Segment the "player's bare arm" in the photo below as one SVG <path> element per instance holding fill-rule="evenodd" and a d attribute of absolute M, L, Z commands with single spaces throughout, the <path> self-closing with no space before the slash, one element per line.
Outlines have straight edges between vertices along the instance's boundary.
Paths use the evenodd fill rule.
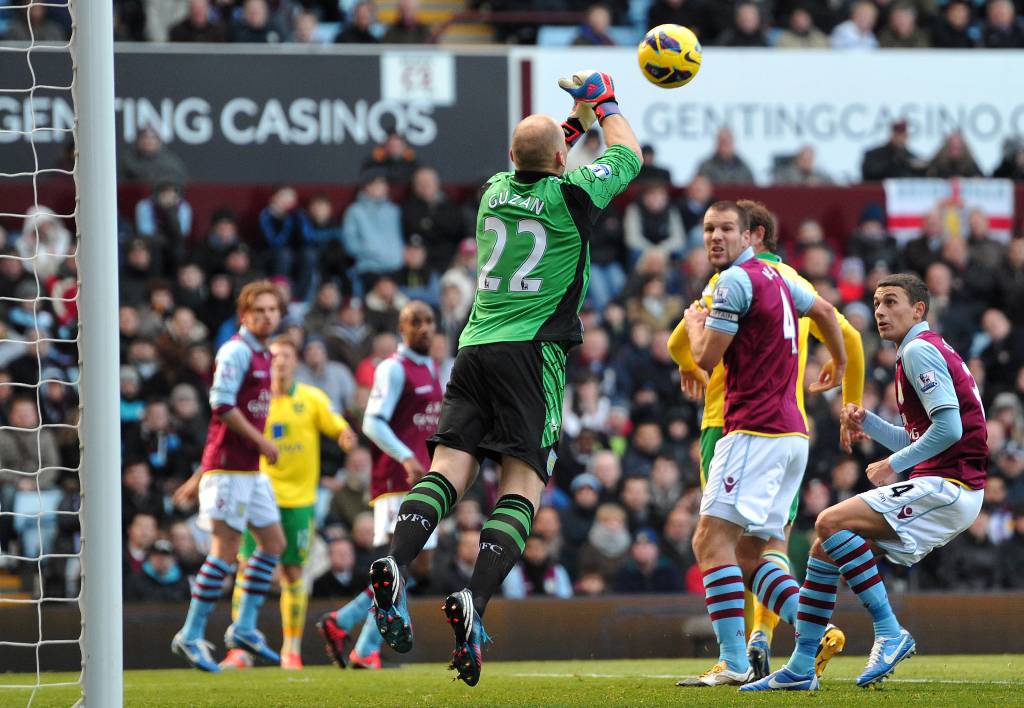
<path fill-rule="evenodd" d="M 337 438 L 337 443 L 342 450 L 347 453 L 352 451 L 358 445 L 358 439 L 351 427 L 346 425 L 341 431 Z"/>
<path fill-rule="evenodd" d="M 695 302 L 687 310 L 684 316 L 684 321 L 690 341 L 690 349 L 694 359 L 700 369 L 711 371 L 721 360 L 732 339 L 733 335 L 704 327 L 709 314 Z"/>

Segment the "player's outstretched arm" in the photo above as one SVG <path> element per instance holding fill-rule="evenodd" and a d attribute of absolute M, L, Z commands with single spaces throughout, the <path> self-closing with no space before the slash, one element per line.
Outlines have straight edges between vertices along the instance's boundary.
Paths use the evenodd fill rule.
<path fill-rule="evenodd" d="M 839 385 L 845 373 L 847 362 L 847 355 L 841 330 L 837 320 L 834 307 L 829 303 L 819 296 L 815 296 L 814 301 L 809 310 L 805 313 L 818 327 L 821 333 L 825 344 L 832 358 L 830 367 L 823 367 L 819 381 L 810 385 L 808 390 L 813 393 L 827 391 Z"/>

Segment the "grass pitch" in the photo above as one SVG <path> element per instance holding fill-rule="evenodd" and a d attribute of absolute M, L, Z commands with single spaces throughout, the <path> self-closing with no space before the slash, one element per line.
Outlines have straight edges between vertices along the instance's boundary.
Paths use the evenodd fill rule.
<path fill-rule="evenodd" d="M 125 705 L 132 708 L 210 706 L 234 708 L 337 706 L 396 706 L 429 705 L 462 706 L 602 706 L 707 705 L 711 706 L 792 705 L 856 706 L 865 705 L 932 706 L 1024 706 L 1024 657 L 1019 655 L 918 656 L 900 665 L 895 676 L 878 689 L 858 689 L 852 681 L 864 666 L 865 657 L 839 657 L 831 663 L 820 692 L 813 694 L 796 693 L 742 694 L 731 688 L 701 689 L 676 688 L 675 679 L 707 669 L 709 660 L 647 660 L 485 663 L 481 683 L 473 689 L 452 680 L 442 664 L 414 664 L 378 672 L 356 671 L 317 666 L 294 674 L 269 667 L 213 676 L 192 670 L 129 671 L 125 676 Z M 0 674 L 0 706 L 70 706 L 79 695 L 75 687 L 40 688 L 36 691 L 7 688 L 14 684 L 35 683 L 34 675 Z M 74 674 L 45 674 L 43 679 L 47 684 L 78 679 Z"/>

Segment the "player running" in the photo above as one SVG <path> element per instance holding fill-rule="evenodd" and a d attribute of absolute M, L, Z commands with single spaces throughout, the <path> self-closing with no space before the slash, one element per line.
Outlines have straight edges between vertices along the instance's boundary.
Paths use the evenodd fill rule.
<path fill-rule="evenodd" d="M 233 573 L 243 531 L 248 527 L 258 543 L 245 567 L 237 620 L 225 631 L 225 644 L 278 664 L 280 659 L 256 627 L 258 615 L 285 543 L 275 496 L 266 474 L 260 471 L 260 454 L 273 464 L 279 457 L 278 447 L 262 435 L 269 409 L 271 356 L 265 343 L 277 328 L 286 303 L 279 290 L 267 280 L 247 284 L 240 292 L 237 305 L 241 328 L 216 354 L 214 378 L 210 391 L 210 403 L 213 413 L 199 470 L 174 493 L 176 503 L 192 503 L 198 494 L 199 508 L 198 526 L 212 534 L 211 549 L 197 576 L 185 624 L 172 640 L 172 650 L 198 669 L 211 672 L 221 671 L 211 655 L 212 645 L 204 639 L 206 624 L 229 574 Z"/>
<path fill-rule="evenodd" d="M 436 431 L 443 394 L 435 364 L 428 352 L 437 328 L 433 312 L 425 302 L 412 301 L 401 310 L 398 327 L 403 341 L 397 352 L 377 366 L 368 405 L 363 417 L 363 432 L 374 442 L 371 490 L 374 518 L 374 547 L 390 542 L 403 500 L 413 485 L 421 479 L 430 463 L 427 440 Z M 326 643 L 328 654 L 341 669 L 350 663 L 356 668 L 381 668 L 380 649 L 383 639 L 370 612 L 373 601 L 373 592 L 369 587 L 343 607 L 319 618 L 317 626 Z M 437 546 L 436 533 L 429 537 L 418 558 L 424 572 L 429 572 L 430 550 Z M 354 648 L 349 652 L 353 630 L 360 623 L 364 625 Z"/>
<path fill-rule="evenodd" d="M 713 370 L 710 377 L 692 360 L 685 324 L 681 321 L 669 339 L 668 350 L 679 367 L 684 392 L 695 401 L 705 396 L 701 430 L 701 458 L 700 481 L 703 489 L 716 444 L 723 434 L 725 394 L 725 365 L 720 362 Z M 786 279 L 817 295 L 813 285 L 776 255 L 778 241 L 773 214 L 760 202 L 740 199 L 736 204 L 746 211 L 749 221 L 752 247 L 756 257 L 780 271 Z M 749 637 L 747 652 L 756 680 L 770 673 L 770 650 L 773 633 L 780 619 L 778 614 L 758 600 L 748 588 L 745 592 L 745 619 L 748 624 Z M 836 310 L 848 359 L 842 387 L 844 403 L 860 404 L 863 395 L 864 365 L 863 349 L 859 332 Z M 797 405 L 805 424 L 807 419 L 804 404 L 804 379 L 808 350 L 808 334 L 823 342 L 823 335 L 815 322 L 802 316 L 798 323 L 798 369 L 796 391 Z M 799 505 L 799 490 L 793 499 L 783 539 L 769 539 L 761 559 L 774 563 L 787 574 L 791 573 L 788 551 L 788 539 Z M 816 672 L 820 676 L 833 656 L 845 647 L 845 634 L 831 625 L 822 640 L 816 663 Z M 714 274 L 704 290 L 700 302 L 705 310 L 711 310 L 711 297 L 720 275 Z M 771 566 L 766 566 L 758 579 L 771 585 L 777 574 Z M 781 609 L 780 595 L 776 595 L 774 606 Z M 810 391 L 819 391 L 819 384 L 813 383 Z M 787 621 L 792 624 L 796 617 L 787 617 Z"/>
<path fill-rule="evenodd" d="M 832 358 L 831 366 L 823 369 L 817 389 L 825 390 L 839 384 L 847 363 L 840 329 L 831 304 L 786 279 L 779 271 L 754 257 L 746 212 L 734 202 L 716 202 L 704 214 L 704 238 L 710 264 L 720 271 L 709 313 L 695 303 L 684 313 L 693 361 L 705 371 L 725 361 L 725 435 L 718 441 L 707 478 L 692 546 L 704 580 L 707 606 L 720 648 L 719 663 L 698 678 L 679 682 L 683 686 L 741 685 L 754 677 L 745 649 L 743 599 L 744 583 L 751 585 L 768 538 L 783 540 L 792 500 L 802 480 L 808 452 L 807 427 L 797 405 L 796 389 L 799 358 L 797 316 L 806 314 L 818 325 Z M 795 594 L 797 588 L 773 583 L 771 593 Z"/>
<path fill-rule="evenodd" d="M 475 686 L 480 677 L 483 644 L 489 640 L 481 619 L 488 601 L 521 556 L 542 491 L 554 465 L 561 426 L 566 352 L 583 340 L 579 315 L 589 281 L 588 236 L 601 211 L 637 176 L 641 165 L 638 141 L 617 106 L 611 78 L 599 72 L 582 72 L 559 83 L 578 101 L 564 130 L 548 116 L 532 115 L 522 120 L 513 132 L 510 156 L 517 170 L 498 174 L 489 179 L 479 207 L 476 235 L 479 251 L 478 289 L 442 405 L 437 433 L 429 441 L 433 454 L 430 470 L 412 489 L 401 505 L 389 555 L 371 563 L 371 577 L 378 628 L 395 651 L 408 651 L 414 643 L 403 580 L 408 567 L 436 527 L 476 477 L 479 461 L 485 457 L 501 462 L 500 496 L 480 534 L 480 553 L 468 587 L 445 598 L 442 606 L 456 638 L 451 667 L 466 684 Z M 608 148 L 595 163 L 565 174 L 567 146 L 592 120 L 591 109 L 601 123 Z"/>
<path fill-rule="evenodd" d="M 814 649 L 834 610 L 840 575 L 873 617 L 875 639 L 866 668 L 856 681 L 860 687 L 879 683 L 892 674 L 897 664 L 917 652 L 915 641 L 895 618 L 873 556 L 872 542 L 894 563 L 910 566 L 957 536 L 974 522 L 981 508 L 989 455 L 986 422 L 978 388 L 963 359 L 925 322 L 930 300 L 926 285 L 916 275 L 895 274 L 880 281 L 873 297 L 879 336 L 898 345 L 894 384 L 903 427 L 892 425 L 853 403 L 844 407 L 841 423 L 853 441 L 870 437 L 895 453 L 867 467 L 866 474 L 876 488 L 824 510 L 818 517 L 805 581 L 798 595 L 796 650 L 783 668 L 742 690 L 816 690 L 819 684 L 813 670 Z"/>
<path fill-rule="evenodd" d="M 303 578 L 303 569 L 314 532 L 314 513 L 320 474 L 320 434 L 337 440 L 338 444 L 346 453 L 355 447 L 358 439 L 344 418 L 332 410 L 328 397 L 320 389 L 294 380 L 299 360 L 298 348 L 291 338 L 281 335 L 271 341 L 271 401 L 264 435 L 272 440 L 279 452 L 278 460 L 272 464 L 265 456 L 260 459 L 260 468 L 269 478 L 277 501 L 286 545 L 281 558 L 281 586 L 280 605 L 283 639 L 280 664 L 283 669 L 302 669 L 301 646 L 309 597 Z M 222 669 L 243 668 L 253 665 L 248 653 L 233 648 L 221 664 Z M 256 538 L 247 530 L 238 557 L 241 570 L 256 550 Z M 238 620 L 246 574 L 240 570 L 235 585 L 232 605 L 233 617 Z"/>

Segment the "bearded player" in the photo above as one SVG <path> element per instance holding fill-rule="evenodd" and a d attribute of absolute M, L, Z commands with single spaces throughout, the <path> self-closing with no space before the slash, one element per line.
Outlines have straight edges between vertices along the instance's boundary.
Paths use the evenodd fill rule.
<path fill-rule="evenodd" d="M 357 445 L 357 438 L 344 418 L 332 410 L 328 397 L 320 389 L 294 380 L 299 360 L 298 347 L 290 337 L 282 335 L 271 341 L 271 403 L 264 433 L 278 447 L 279 457 L 275 463 L 261 456 L 261 469 L 270 479 L 280 512 L 285 548 L 281 558 L 281 585 L 280 606 L 283 640 L 280 666 L 286 670 L 302 669 L 301 644 L 306 618 L 308 596 L 303 577 L 303 570 L 314 532 L 314 512 L 320 476 L 320 436 L 324 435 L 335 440 L 346 453 Z M 221 665 L 222 669 L 247 667 L 252 664 L 250 654 L 232 649 Z M 238 557 L 240 569 L 256 550 L 256 538 L 247 531 Z M 237 620 L 246 578 L 241 570 L 236 580 L 232 608 Z"/>
<path fill-rule="evenodd" d="M 224 581 L 232 572 L 244 530 L 250 529 L 257 544 L 244 570 L 238 617 L 225 633 L 225 644 L 277 664 L 281 657 L 269 647 L 256 626 L 259 609 L 263 604 L 285 542 L 276 501 L 269 479 L 260 469 L 260 455 L 272 463 L 278 460 L 279 450 L 263 433 L 270 404 L 271 355 L 265 343 L 277 328 L 286 303 L 280 291 L 270 281 L 257 281 L 244 286 L 238 298 L 239 331 L 217 351 L 210 403 L 213 413 L 199 470 L 174 493 L 175 503 L 192 503 L 198 494 L 199 508 L 198 526 L 212 534 L 211 550 L 197 575 L 185 624 L 172 640 L 172 649 L 194 667 L 209 672 L 221 671 L 211 655 L 211 644 L 204 639 L 207 620 L 221 594 Z"/>
<path fill-rule="evenodd" d="M 533 514 L 555 463 L 560 435 L 567 351 L 582 341 L 580 314 L 589 279 L 589 234 L 604 209 L 636 177 L 641 166 L 639 144 L 616 102 L 611 78 L 599 72 L 582 72 L 560 83 L 578 102 L 572 116 L 583 129 L 596 113 L 609 148 L 594 163 L 566 173 L 567 145 L 580 131 L 567 121 L 564 128 L 548 116 L 532 115 L 521 120 L 513 132 L 510 156 L 516 171 L 498 173 L 488 180 L 478 211 L 476 234 L 479 256 L 477 290 L 442 405 L 437 433 L 430 441 L 433 453 L 430 470 L 403 500 L 388 556 L 370 564 L 377 625 L 391 647 L 402 652 L 412 648 L 413 636 L 405 595 L 406 570 L 441 520 L 475 479 L 483 457 L 501 463 L 498 499 L 480 534 L 480 552 L 467 588 L 447 596 L 442 605 L 456 641 L 450 668 L 470 687 L 479 683 L 483 645 L 488 639 L 482 620 L 489 600 L 521 556 L 532 527 Z"/>
<path fill-rule="evenodd" d="M 701 483 L 703 487 L 713 456 L 715 444 L 723 435 L 725 368 L 723 363 L 716 365 L 709 378 L 693 361 L 684 323 L 680 321 L 668 343 L 670 353 L 679 367 L 684 392 L 695 401 L 704 396 L 705 403 L 701 427 Z M 781 610 L 784 606 L 782 592 L 768 592 L 771 607 L 765 606 L 749 588 L 745 593 L 745 612 L 749 636 L 747 652 L 756 680 L 770 673 L 770 651 L 773 633 L 781 617 L 771 608 Z M 736 203 L 747 212 L 751 235 L 751 246 L 757 258 L 777 269 L 790 281 L 817 295 L 813 285 L 777 256 L 778 239 L 774 215 L 760 202 L 741 200 Z M 860 404 L 863 392 L 864 370 L 863 349 L 859 332 L 836 310 L 848 358 L 848 365 L 843 377 L 843 402 Z M 808 334 L 823 342 L 820 328 L 809 318 L 801 317 L 798 324 L 798 353 L 797 404 L 805 424 L 807 419 L 804 404 L 804 377 L 808 351 Z M 784 540 L 769 539 L 761 560 L 771 562 L 787 575 L 791 573 L 788 551 L 788 541 L 793 522 L 798 511 L 800 496 L 799 491 L 793 498 Z M 816 672 L 820 676 L 833 656 L 843 650 L 846 636 L 837 628 L 831 625 L 822 640 L 817 657 Z M 754 582 L 770 589 L 782 575 L 773 566 L 762 564 Z M 701 301 L 706 311 L 711 308 L 711 297 L 720 275 L 714 274 L 704 290 Z M 816 383 L 809 386 L 812 393 L 820 388 Z M 796 618 L 788 615 L 785 620 L 792 625 Z"/>
<path fill-rule="evenodd" d="M 703 577 L 707 607 L 720 648 L 719 663 L 697 678 L 678 682 L 683 686 L 743 685 L 754 677 L 745 648 L 743 599 L 744 585 L 751 586 L 768 539 L 783 540 L 791 503 L 802 481 L 808 450 L 807 427 L 797 405 L 796 390 L 799 357 L 797 318 L 805 314 L 818 325 L 833 360 L 818 379 L 821 391 L 836 386 L 846 367 L 846 356 L 840 329 L 831 304 L 786 279 L 779 271 L 754 257 L 746 211 L 733 202 L 715 202 L 704 215 L 704 240 L 710 264 L 721 272 L 708 313 L 695 302 L 684 315 L 693 359 L 705 372 L 725 361 L 725 435 L 718 441 L 705 486 L 692 546 Z M 783 583 L 771 588 L 772 593 L 795 594 L 798 590 Z"/>
<path fill-rule="evenodd" d="M 893 673 L 898 663 L 916 653 L 916 642 L 895 617 L 873 557 L 872 543 L 894 563 L 911 566 L 967 529 L 979 515 L 983 500 L 989 454 L 985 416 L 977 386 L 964 361 L 926 322 L 930 298 L 926 285 L 915 275 L 895 274 L 880 281 L 873 297 L 879 336 L 898 345 L 894 386 L 903 427 L 893 425 L 852 403 L 844 408 L 841 423 L 852 440 L 871 438 L 894 453 L 866 467 L 867 478 L 878 487 L 824 510 L 818 517 L 805 581 L 798 595 L 797 641 L 794 653 L 782 669 L 741 690 L 815 690 L 819 685 L 813 670 L 813 652 L 833 612 L 841 575 L 873 618 L 875 639 L 866 667 L 855 683 L 861 687 L 877 684 Z"/>
<path fill-rule="evenodd" d="M 368 405 L 363 418 L 363 431 L 374 444 L 371 490 L 374 519 L 374 546 L 389 543 L 397 521 L 400 508 L 410 489 L 423 477 L 430 462 L 426 441 L 436 430 L 443 395 L 435 363 L 428 353 L 437 327 L 432 309 L 423 301 L 411 301 L 402 310 L 398 319 L 402 343 L 396 353 L 377 366 Z M 376 669 L 381 667 L 380 649 L 383 639 L 370 612 L 374 596 L 370 587 L 344 606 L 319 618 L 317 626 L 326 643 L 328 654 L 341 669 L 350 664 L 354 667 Z M 421 572 L 429 572 L 431 553 L 423 552 L 418 557 Z M 349 651 L 353 631 L 360 624 L 364 624 L 354 648 Z M 423 549 L 429 551 L 436 547 L 436 535 L 431 535 Z"/>

